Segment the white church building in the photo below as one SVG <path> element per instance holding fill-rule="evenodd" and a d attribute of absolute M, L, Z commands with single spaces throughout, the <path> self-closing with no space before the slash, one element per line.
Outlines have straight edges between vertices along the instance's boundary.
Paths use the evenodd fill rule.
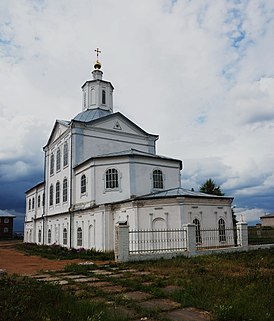
<path fill-rule="evenodd" d="M 127 222 L 131 230 L 180 228 L 187 223 L 195 223 L 197 231 L 204 229 L 232 228 L 231 197 L 209 195 L 181 188 L 181 180 L 182 160 L 156 155 L 156 143 L 158 136 L 147 132 L 121 113 L 113 111 L 113 87 L 111 82 L 103 80 L 100 61 L 97 61 L 92 72 L 93 79 L 85 82 L 82 87 L 82 111 L 70 120 L 56 120 L 52 131 L 44 148 L 44 181 L 26 191 L 26 210 L 24 234 L 24 241 L 40 244 L 56 244 L 70 248 L 84 248 L 105 251 L 114 250 L 115 225 L 120 222 Z"/>

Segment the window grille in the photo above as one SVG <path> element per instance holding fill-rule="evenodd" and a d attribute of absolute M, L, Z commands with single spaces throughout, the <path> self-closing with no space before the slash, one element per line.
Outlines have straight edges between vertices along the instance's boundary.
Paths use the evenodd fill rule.
<path fill-rule="evenodd" d="M 63 245 L 67 245 L 67 230 L 65 227 L 63 230 Z"/>
<path fill-rule="evenodd" d="M 219 237 L 219 241 L 221 242 L 225 242 L 226 240 L 226 235 L 225 222 L 222 218 L 220 219 L 219 219 L 218 223 Z"/>
<path fill-rule="evenodd" d="M 195 223 L 196 229 L 196 243 L 202 243 L 201 233 L 200 222 L 197 218 L 193 220 L 194 225 Z"/>
<path fill-rule="evenodd" d="M 51 154 L 50 161 L 50 175 L 53 175 L 54 173 L 54 154 Z"/>
<path fill-rule="evenodd" d="M 81 194 L 86 193 L 86 175 L 82 175 L 81 178 Z"/>
<path fill-rule="evenodd" d="M 80 227 L 78 227 L 77 232 L 77 246 L 82 246 L 82 228 Z"/>
<path fill-rule="evenodd" d="M 68 182 L 66 178 L 63 180 L 63 202 L 67 202 L 67 198 L 68 186 Z"/>
<path fill-rule="evenodd" d="M 61 153 L 60 148 L 58 148 L 56 156 L 56 171 L 59 171 L 61 167 Z"/>
<path fill-rule="evenodd" d="M 163 189 L 163 175 L 161 170 L 154 170 L 153 173 L 153 188 L 156 189 Z"/>
<path fill-rule="evenodd" d="M 68 165 L 68 144 L 66 141 L 63 148 L 63 165 L 64 167 Z"/>
<path fill-rule="evenodd" d="M 60 183 L 59 180 L 56 184 L 56 197 L 55 195 L 56 199 L 56 204 L 59 204 L 60 202 Z"/>
<path fill-rule="evenodd" d="M 49 204 L 51 207 L 53 204 L 53 185 L 50 186 Z"/>

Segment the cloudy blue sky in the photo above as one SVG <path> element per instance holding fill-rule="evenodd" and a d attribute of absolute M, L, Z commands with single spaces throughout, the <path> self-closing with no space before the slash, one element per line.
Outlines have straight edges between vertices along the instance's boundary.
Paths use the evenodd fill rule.
<path fill-rule="evenodd" d="M 25 208 L 24 191 L 43 179 L 43 158 L 42 147 L 46 142 L 56 119 L 72 119 L 81 109 L 81 85 L 90 78 L 95 56 L 94 50 L 97 46 L 102 50 L 101 59 L 105 79 L 111 81 L 115 88 L 114 99 L 115 111 L 120 111 L 147 131 L 160 135 L 157 150 L 158 154 L 183 159 L 182 186 L 197 190 L 206 179 L 212 178 L 227 195 L 235 197 L 236 212 L 243 220 L 253 221 L 265 213 L 274 212 L 274 18 L 274 0 L 221 0 L 217 1 L 203 0 L 36 0 L 0 0 L 0 210 L 16 214 L 21 223 Z"/>

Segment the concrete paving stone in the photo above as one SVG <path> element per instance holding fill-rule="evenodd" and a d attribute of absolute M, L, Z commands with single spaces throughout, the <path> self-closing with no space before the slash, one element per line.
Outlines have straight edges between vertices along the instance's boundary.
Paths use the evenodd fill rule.
<path fill-rule="evenodd" d="M 134 273 L 134 275 L 143 276 L 147 275 L 151 275 L 151 273 L 147 271 L 138 271 Z"/>
<path fill-rule="evenodd" d="M 152 299 L 144 302 L 140 302 L 139 305 L 143 308 L 154 311 L 166 311 L 181 307 L 181 305 L 180 304 L 174 301 L 167 299 Z"/>
<path fill-rule="evenodd" d="M 87 277 L 85 278 L 73 279 L 74 282 L 83 283 L 92 282 L 99 281 L 99 279 L 95 277 Z"/>
<path fill-rule="evenodd" d="M 153 282 L 149 281 L 145 282 L 144 282 L 141 284 L 145 286 L 149 286 L 153 285 Z"/>
<path fill-rule="evenodd" d="M 169 285 L 163 288 L 162 289 L 163 292 L 167 294 L 170 294 L 175 291 L 182 289 L 182 287 L 175 285 Z"/>
<path fill-rule="evenodd" d="M 92 270 L 91 272 L 98 275 L 110 275 L 114 272 L 109 271 L 99 270 Z"/>
<path fill-rule="evenodd" d="M 85 278 L 88 276 L 84 275 L 80 275 L 82 274 L 78 275 L 68 275 L 64 277 L 68 279 L 74 279 Z"/>
<path fill-rule="evenodd" d="M 67 280 L 60 280 L 55 283 L 58 283 L 60 285 L 65 285 L 69 283 Z"/>
<path fill-rule="evenodd" d="M 50 282 L 60 281 L 60 278 L 56 277 L 48 277 L 46 278 L 38 279 L 39 281 Z"/>
<path fill-rule="evenodd" d="M 106 299 L 105 299 L 102 297 L 96 297 L 96 296 L 92 298 L 91 297 L 90 301 L 100 303 L 106 303 Z"/>
<path fill-rule="evenodd" d="M 32 278 L 39 279 L 41 279 L 51 277 L 51 275 L 49 274 L 40 274 L 36 275 L 33 275 Z"/>
<path fill-rule="evenodd" d="M 111 286 L 112 284 L 111 282 L 103 281 L 101 282 L 86 283 L 90 286 L 97 287 L 102 287 Z"/>
<path fill-rule="evenodd" d="M 168 318 L 171 321 L 209 321 L 210 319 L 210 315 L 209 313 L 205 311 L 201 311 L 193 308 L 188 308 L 184 309 L 180 309 L 161 314 L 160 316 L 164 318 Z"/>
<path fill-rule="evenodd" d="M 87 262 L 81 262 L 77 264 L 79 265 L 94 265 L 94 262 L 90 261 L 85 261 Z"/>
<path fill-rule="evenodd" d="M 121 278 L 125 276 L 122 274 L 112 274 L 110 275 L 109 276 L 109 277 L 114 278 Z"/>
<path fill-rule="evenodd" d="M 145 300 L 146 300 L 152 297 L 152 295 L 148 293 L 139 291 L 134 291 L 132 292 L 127 292 L 123 294 L 123 297 L 128 300 L 132 300 L 138 302 Z"/>
<path fill-rule="evenodd" d="M 114 313 L 117 315 L 126 317 L 131 319 L 136 317 L 138 315 L 135 310 L 124 307 L 118 306 L 120 307 L 115 307 L 114 309 Z"/>
<path fill-rule="evenodd" d="M 120 293 L 127 290 L 125 289 L 127 288 L 120 286 L 107 286 L 105 287 L 101 287 L 100 290 L 101 290 L 105 293 Z"/>

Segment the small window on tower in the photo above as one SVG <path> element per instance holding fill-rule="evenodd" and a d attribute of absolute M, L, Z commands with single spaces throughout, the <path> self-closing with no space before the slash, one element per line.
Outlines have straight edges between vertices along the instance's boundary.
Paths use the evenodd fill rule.
<path fill-rule="evenodd" d="M 105 90 L 102 90 L 102 104 L 106 104 L 106 94 Z"/>
<path fill-rule="evenodd" d="M 84 97 L 83 95 L 84 103 L 84 107 L 86 107 L 86 92 L 84 92 Z"/>

